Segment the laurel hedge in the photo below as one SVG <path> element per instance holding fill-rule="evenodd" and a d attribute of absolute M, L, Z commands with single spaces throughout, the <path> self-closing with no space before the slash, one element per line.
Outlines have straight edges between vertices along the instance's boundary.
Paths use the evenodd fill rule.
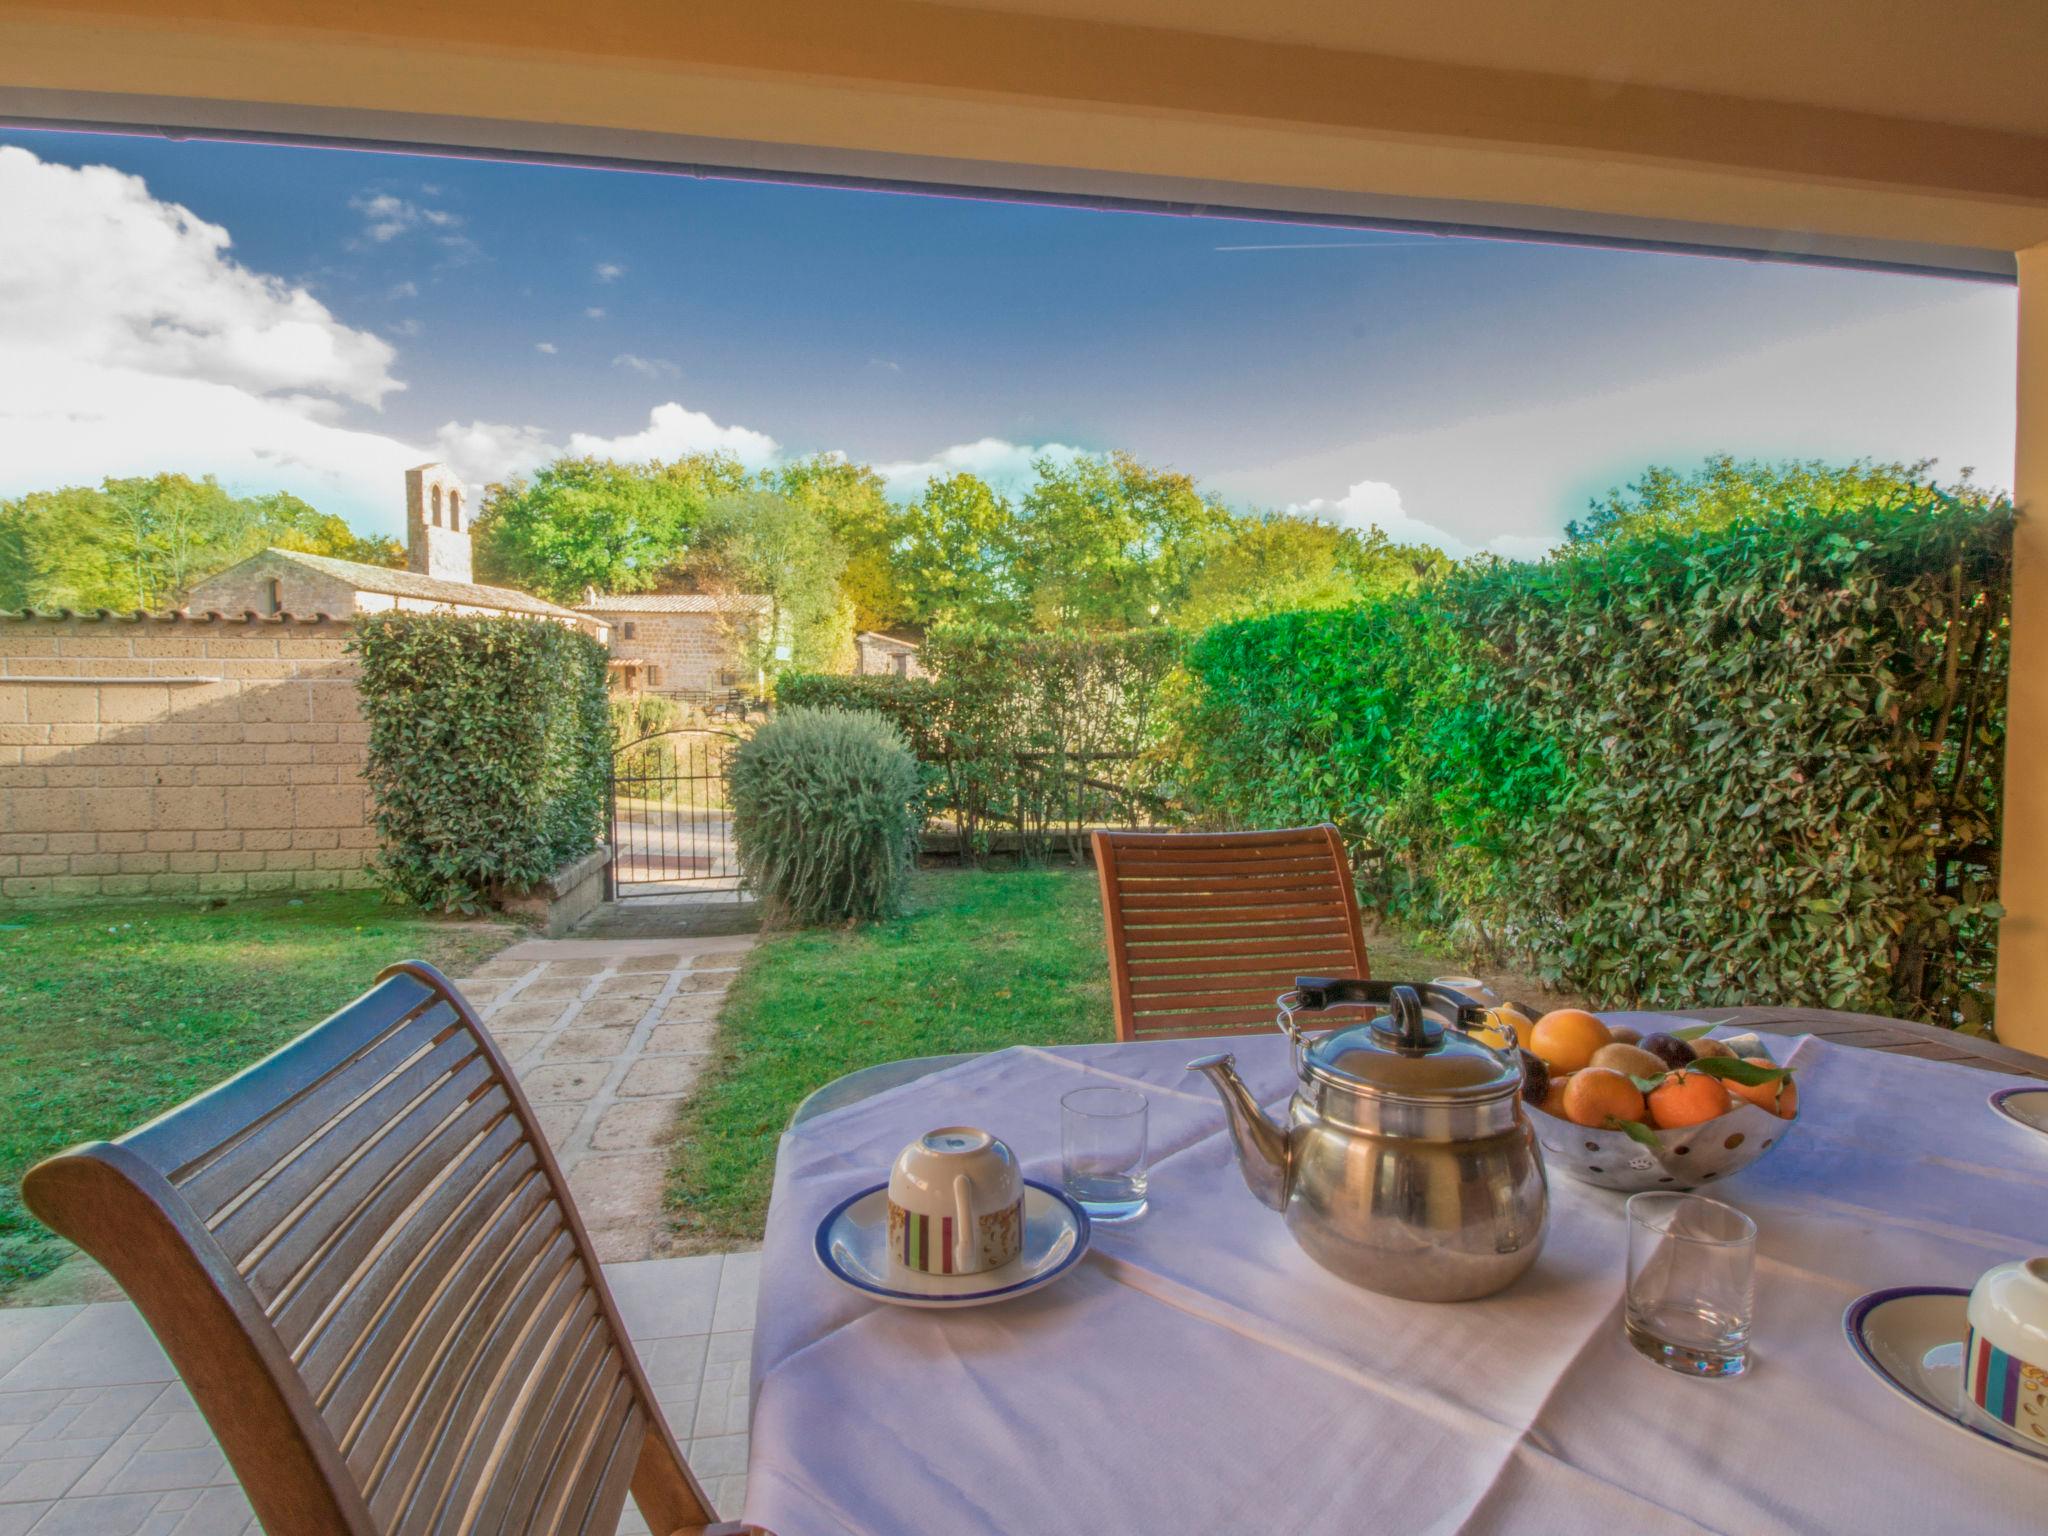
<path fill-rule="evenodd" d="M 1419 592 L 1350 609 L 1271 616 L 1212 629 L 1193 646 L 1173 720 L 1182 791 L 1208 820 L 1240 826 L 1333 820 L 1374 851 L 1369 900 L 1420 923 L 1473 937 L 1610 1006 L 1788 1003 L 1989 1027 L 2012 539 L 2009 503 L 1926 488 L 1896 504 L 1574 547 L 1538 566 L 1470 566 Z"/>
<path fill-rule="evenodd" d="M 370 729 L 366 771 L 382 846 L 380 873 L 386 885 L 422 907 L 470 912 L 488 906 L 495 888 L 529 886 L 598 846 L 604 826 L 612 740 L 606 685 L 606 650 L 597 640 L 555 623 L 511 618 L 396 612 L 371 616 L 359 623 L 350 646 L 362 665 L 359 698 Z"/>

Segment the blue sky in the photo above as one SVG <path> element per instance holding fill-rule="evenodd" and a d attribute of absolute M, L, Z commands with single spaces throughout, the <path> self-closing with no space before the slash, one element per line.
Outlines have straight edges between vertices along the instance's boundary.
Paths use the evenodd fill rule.
<path fill-rule="evenodd" d="M 2013 291 L 1921 278 L 1686 257 L 1135 215 L 434 158 L 82 135 L 0 136 L 0 199 L 17 214 L 0 227 L 0 344 L 39 363 L 0 385 L 0 493 L 161 467 L 212 472 L 246 490 L 283 484 L 369 528 L 397 526 L 396 467 L 441 456 L 476 483 L 527 467 L 562 448 L 641 454 L 726 445 L 752 461 L 827 449 L 883 465 L 907 492 L 937 465 L 966 464 L 1014 482 L 1034 452 L 1122 448 L 1190 472 L 1238 505 L 1295 506 L 1464 549 L 1540 550 L 1593 494 L 1655 461 L 1689 463 L 1704 455 L 1930 458 L 2001 485 L 2011 477 Z"/>

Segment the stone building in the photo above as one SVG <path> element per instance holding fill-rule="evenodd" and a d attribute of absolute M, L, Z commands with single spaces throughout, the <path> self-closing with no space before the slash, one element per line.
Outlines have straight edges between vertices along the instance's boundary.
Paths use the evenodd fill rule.
<path fill-rule="evenodd" d="M 756 594 L 657 593 L 601 594 L 590 588 L 577 610 L 588 619 L 608 626 L 614 686 L 619 692 L 649 690 L 689 696 L 709 696 L 750 685 L 758 680 L 747 658 L 772 620 L 773 604 L 768 596 Z"/>
<path fill-rule="evenodd" d="M 919 644 L 909 638 L 878 632 L 861 632 L 856 637 L 856 673 L 860 675 L 891 675 L 901 677 L 923 677 L 929 674 L 921 664 Z"/>
<path fill-rule="evenodd" d="M 605 623 L 523 592 L 473 582 L 471 536 L 461 484 L 443 465 L 428 464 L 406 471 L 408 567 L 401 570 L 283 549 L 270 548 L 194 585 L 186 605 L 187 613 L 328 615 L 338 617 L 394 610 L 516 615 L 570 624 L 604 640 Z"/>

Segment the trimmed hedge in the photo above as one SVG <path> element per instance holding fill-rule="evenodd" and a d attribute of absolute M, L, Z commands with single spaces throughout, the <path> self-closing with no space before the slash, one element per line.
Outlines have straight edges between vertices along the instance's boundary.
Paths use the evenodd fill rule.
<path fill-rule="evenodd" d="M 1369 896 L 1403 915 L 1511 950 L 1605 1005 L 1785 1004 L 1830 1007 L 1980 1026 L 1990 1019 L 2010 575 L 2011 506 L 1923 487 L 1908 503 L 1572 548 L 1541 566 L 1472 567 L 1414 594 L 1348 610 L 1288 614 L 1219 627 L 1194 646 L 1176 720 L 1185 791 L 1208 817 L 1243 826 L 1332 820 L 1386 856 Z"/>
<path fill-rule="evenodd" d="M 596 640 L 556 623 L 520 619 L 398 612 L 371 616 L 360 623 L 350 645 L 363 666 L 359 694 L 370 728 L 366 771 L 383 846 L 380 873 L 389 887 L 424 907 L 472 912 L 488 905 L 493 887 L 532 885 L 597 846 L 604 831 L 612 736 L 606 689 L 606 651 Z"/>
<path fill-rule="evenodd" d="M 792 707 L 781 710 L 734 751 L 727 772 L 735 850 L 747 884 L 759 894 L 766 918 L 808 926 L 893 916 L 901 911 L 916 850 L 920 791 L 918 766 L 895 727 L 871 713 Z"/>
<path fill-rule="evenodd" d="M 1105 634 L 1019 632 L 975 625 L 933 630 L 922 650 L 935 678 L 786 675 L 777 683 L 780 705 L 853 709 L 880 715 L 898 726 L 923 768 L 927 817 L 952 823 L 964 856 L 983 852 L 994 829 L 1015 830 L 1027 855 L 1044 855 L 1060 840 L 1078 857 L 1081 828 L 1095 823 L 1128 824 L 1138 813 L 1151 820 L 1167 806 L 1157 787 L 1160 703 L 1166 681 L 1179 663 L 1184 637 L 1166 628 Z"/>

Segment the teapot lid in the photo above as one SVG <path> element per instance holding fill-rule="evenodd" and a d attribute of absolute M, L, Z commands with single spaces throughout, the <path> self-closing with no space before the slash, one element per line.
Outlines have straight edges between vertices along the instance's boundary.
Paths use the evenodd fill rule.
<path fill-rule="evenodd" d="M 1514 1053 L 1497 1050 L 1457 1029 L 1447 1029 L 1423 1010 L 1425 995 L 1446 1005 L 1458 1020 L 1476 1022 L 1486 1011 L 1461 993 L 1430 983 L 1319 982 L 1305 978 L 1297 984 L 1295 1008 L 1312 1011 L 1338 1003 L 1385 1002 L 1385 1010 L 1374 1017 L 1302 1043 L 1301 1068 L 1303 1075 L 1376 1096 L 1446 1103 L 1490 1100 L 1518 1093 L 1523 1075 Z"/>

